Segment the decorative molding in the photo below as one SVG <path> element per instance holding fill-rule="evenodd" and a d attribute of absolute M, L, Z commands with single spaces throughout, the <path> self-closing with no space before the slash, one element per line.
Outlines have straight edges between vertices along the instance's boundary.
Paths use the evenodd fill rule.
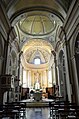
<path fill-rule="evenodd" d="M 10 20 L 11 24 L 15 18 L 20 15 L 26 12 L 35 11 L 46 11 L 50 13 L 54 14 L 63 22 L 64 22 L 64 18 L 60 13 L 55 10 L 54 9 L 42 6 L 37 6 L 39 7 L 35 6 L 37 7 L 30 7 L 22 9 L 16 12 L 11 16 Z"/>

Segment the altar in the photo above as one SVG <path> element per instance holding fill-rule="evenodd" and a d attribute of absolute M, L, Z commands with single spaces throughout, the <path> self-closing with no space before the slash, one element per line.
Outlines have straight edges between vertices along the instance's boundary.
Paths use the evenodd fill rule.
<path fill-rule="evenodd" d="M 42 100 L 42 92 L 38 92 L 38 91 L 34 93 L 34 99 L 35 101 L 39 101 Z"/>
<path fill-rule="evenodd" d="M 23 100 L 20 102 L 25 102 L 26 104 L 27 109 L 29 107 L 34 107 L 32 108 L 36 107 L 34 108 L 39 107 L 49 107 L 49 104 L 55 101 L 52 99 L 43 99 L 39 101 L 37 101 L 33 99 L 25 99 L 27 100 Z"/>

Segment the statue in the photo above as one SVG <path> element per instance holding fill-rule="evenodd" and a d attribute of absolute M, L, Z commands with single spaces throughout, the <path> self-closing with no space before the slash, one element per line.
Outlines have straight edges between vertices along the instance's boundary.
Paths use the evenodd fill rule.
<path fill-rule="evenodd" d="M 39 80 L 39 73 L 37 73 L 39 72 L 35 73 L 35 81 L 38 82 Z"/>
<path fill-rule="evenodd" d="M 39 78 L 39 73 L 37 73 L 39 72 L 35 73 L 35 89 L 40 89 Z"/>
<path fill-rule="evenodd" d="M 40 89 L 40 85 L 39 82 L 36 82 L 35 87 L 36 91 L 38 89 Z"/>

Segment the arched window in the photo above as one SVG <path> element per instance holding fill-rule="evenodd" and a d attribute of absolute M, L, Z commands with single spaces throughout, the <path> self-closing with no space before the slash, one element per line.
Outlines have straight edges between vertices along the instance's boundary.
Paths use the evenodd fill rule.
<path fill-rule="evenodd" d="M 35 58 L 34 60 L 34 64 L 37 65 L 41 64 L 40 58 Z"/>

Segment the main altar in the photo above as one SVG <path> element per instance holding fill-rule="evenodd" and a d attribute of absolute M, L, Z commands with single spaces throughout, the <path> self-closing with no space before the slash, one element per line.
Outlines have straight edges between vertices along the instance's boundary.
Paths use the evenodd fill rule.
<path fill-rule="evenodd" d="M 51 103 L 55 101 L 53 99 L 49 99 L 45 98 L 46 99 L 43 99 L 39 101 L 33 100 L 35 99 L 29 99 L 23 100 L 20 102 L 25 102 L 27 107 L 49 107 L 49 103 Z"/>

